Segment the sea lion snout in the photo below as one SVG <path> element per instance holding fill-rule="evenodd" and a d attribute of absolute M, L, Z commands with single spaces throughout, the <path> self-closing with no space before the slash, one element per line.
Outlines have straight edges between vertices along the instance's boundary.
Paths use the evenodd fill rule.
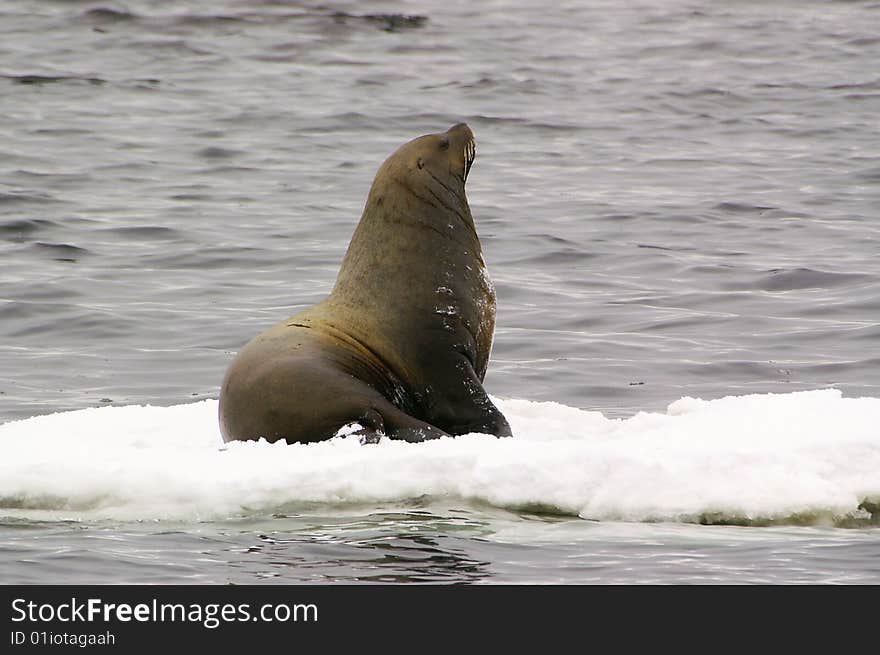
<path fill-rule="evenodd" d="M 456 147 L 454 149 L 455 152 L 460 152 L 463 159 L 463 178 L 466 180 L 475 158 L 475 139 L 472 131 L 466 123 L 459 123 L 448 129 L 446 133 L 448 142 L 454 143 Z"/>
<path fill-rule="evenodd" d="M 452 127 L 447 130 L 447 134 L 451 136 L 456 135 L 463 135 L 465 141 L 473 140 L 474 138 L 473 132 L 467 124 L 462 122 L 452 126 Z"/>

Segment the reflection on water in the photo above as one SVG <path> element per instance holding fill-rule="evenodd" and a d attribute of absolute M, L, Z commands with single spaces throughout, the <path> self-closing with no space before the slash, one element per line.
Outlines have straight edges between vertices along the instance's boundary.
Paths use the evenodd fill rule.
<path fill-rule="evenodd" d="M 479 560 L 467 551 L 467 542 L 477 539 L 481 529 L 488 531 L 488 523 L 463 516 L 439 516 L 423 511 L 372 514 L 354 521 L 346 520 L 312 528 L 299 533 L 281 529 L 256 536 L 256 543 L 246 548 L 242 558 L 230 561 L 231 566 L 261 578 L 277 578 L 281 581 L 302 581 L 347 583 L 360 582 L 389 583 L 417 582 L 422 583 L 455 583 L 474 582 L 490 578 L 489 562 Z M 455 536 L 459 533 L 467 538 L 461 540 Z"/>
<path fill-rule="evenodd" d="M 0 522 L 0 580 L 6 583 L 32 583 L 51 580 L 55 583 L 240 584 L 269 583 L 294 584 L 410 583 L 427 584 L 661 584 L 802 583 L 877 584 L 880 580 L 880 560 L 876 557 L 878 528 L 704 526 L 691 524 L 602 522 L 510 512 L 481 506 L 458 504 L 454 507 L 425 503 L 423 507 L 336 508 L 333 513 L 284 513 L 207 523 L 167 524 L 159 522 L 122 523 L 106 521 L 17 521 L 11 518 Z"/>

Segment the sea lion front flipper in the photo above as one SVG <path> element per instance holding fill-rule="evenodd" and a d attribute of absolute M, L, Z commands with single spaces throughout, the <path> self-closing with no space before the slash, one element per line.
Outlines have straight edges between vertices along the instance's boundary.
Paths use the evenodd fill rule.
<path fill-rule="evenodd" d="M 475 433 L 489 434 L 499 437 L 512 437 L 512 431 L 507 420 L 490 399 L 474 369 L 471 358 L 464 353 L 442 361 L 451 363 L 452 368 L 444 370 L 435 366 L 435 382 L 429 395 L 433 398 L 426 418 L 433 424 L 452 435 Z"/>

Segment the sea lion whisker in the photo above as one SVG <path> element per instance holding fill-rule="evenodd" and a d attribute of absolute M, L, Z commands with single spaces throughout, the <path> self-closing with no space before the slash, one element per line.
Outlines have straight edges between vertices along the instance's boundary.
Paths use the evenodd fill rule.
<path fill-rule="evenodd" d="M 465 147 L 464 160 L 464 174 L 463 176 L 466 181 L 470 169 L 475 159 L 475 143 L 473 140 L 469 140 Z"/>

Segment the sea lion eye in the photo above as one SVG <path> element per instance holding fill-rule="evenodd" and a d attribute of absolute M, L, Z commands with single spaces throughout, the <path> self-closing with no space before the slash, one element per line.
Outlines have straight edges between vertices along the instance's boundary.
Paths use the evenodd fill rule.
<path fill-rule="evenodd" d="M 439 148 L 442 150 L 448 150 L 450 143 L 448 139 L 446 138 L 442 138 L 439 144 Z"/>

